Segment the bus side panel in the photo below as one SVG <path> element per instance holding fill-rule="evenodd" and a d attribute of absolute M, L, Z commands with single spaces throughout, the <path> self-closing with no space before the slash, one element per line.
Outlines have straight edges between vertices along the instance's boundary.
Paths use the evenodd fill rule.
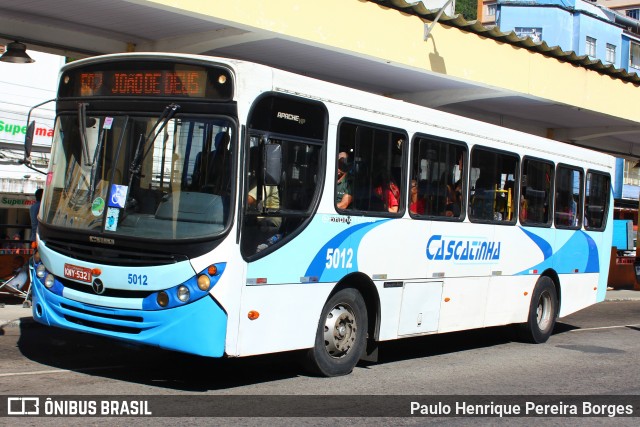
<path fill-rule="evenodd" d="M 528 314 L 531 296 L 534 287 L 538 276 L 527 275 L 515 276 L 495 276 L 490 278 L 487 299 L 485 319 L 484 327 L 526 322 Z"/>
<path fill-rule="evenodd" d="M 384 341 L 398 338 L 399 324 L 401 316 L 401 308 L 404 295 L 404 288 L 401 286 L 388 285 L 385 287 L 383 282 L 377 282 L 376 286 L 380 300 L 380 321 L 378 337 L 379 341 Z"/>
<path fill-rule="evenodd" d="M 468 277 L 466 278 L 452 278 L 445 280 L 442 296 L 439 327 L 438 332 L 448 332 L 476 328 L 481 327 L 484 323 L 484 315 L 488 289 L 488 277 Z"/>
<path fill-rule="evenodd" d="M 244 288 L 240 312 L 240 329 L 238 343 L 238 356 L 245 356 L 301 349 L 313 347 L 321 311 L 333 286 L 330 282 L 310 284 L 251 285 Z M 259 313 L 259 317 L 253 321 L 248 318 L 248 312 L 253 310 Z"/>
<path fill-rule="evenodd" d="M 560 309 L 559 317 L 563 317 L 594 304 L 597 302 L 597 291 L 599 276 L 596 272 L 591 274 L 564 274 L 559 276 L 561 287 L 562 302 Z"/>
<path fill-rule="evenodd" d="M 600 264 L 599 259 L 601 255 L 596 241 L 588 234 L 580 230 L 556 230 L 553 260 L 553 268 L 558 273 L 560 282 L 561 304 L 559 316 L 562 317 L 596 303 L 597 299 L 598 276 L 600 272 Z M 608 249 L 606 257 L 611 253 Z"/>
<path fill-rule="evenodd" d="M 521 227 L 505 226 L 496 226 L 494 240 L 501 244 L 499 263 L 492 268 L 487 299 L 484 327 L 525 322 L 528 316 L 531 296 L 537 280 L 544 269 L 545 262 L 553 253 L 552 244 L 555 231 L 547 228 L 525 229 Z"/>

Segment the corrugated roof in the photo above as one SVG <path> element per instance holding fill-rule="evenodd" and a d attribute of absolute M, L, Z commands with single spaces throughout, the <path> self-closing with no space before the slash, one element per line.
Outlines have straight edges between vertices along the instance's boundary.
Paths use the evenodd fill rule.
<path fill-rule="evenodd" d="M 452 17 L 443 13 L 439 18 L 438 22 L 505 43 L 532 51 L 597 72 L 601 74 L 632 83 L 636 86 L 640 85 L 640 78 L 637 73 L 629 73 L 626 69 L 616 68 L 611 64 L 605 64 L 601 61 L 592 59 L 587 55 L 578 55 L 573 51 L 564 51 L 558 46 L 548 46 L 545 41 L 537 42 L 528 37 L 520 37 L 513 31 L 503 32 L 497 27 L 487 27 L 477 20 L 467 21 L 462 15 L 458 14 Z M 433 22 L 441 9 L 427 9 L 422 1 L 388 0 L 368 0 L 403 12 L 417 16 Z"/>

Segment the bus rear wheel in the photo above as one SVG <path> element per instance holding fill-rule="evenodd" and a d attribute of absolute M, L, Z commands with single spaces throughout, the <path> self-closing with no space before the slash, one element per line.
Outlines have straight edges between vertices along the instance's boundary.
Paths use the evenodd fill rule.
<path fill-rule="evenodd" d="M 534 289 L 530 304 L 530 308 L 527 322 L 518 326 L 519 337 L 525 342 L 536 343 L 543 343 L 547 341 L 553 332 L 558 312 L 558 302 L 556 290 L 554 283 L 550 277 L 541 277 L 538 281 Z"/>
<path fill-rule="evenodd" d="M 329 377 L 350 374 L 365 350 L 368 321 L 366 307 L 362 296 L 356 289 L 346 288 L 333 295 L 326 303 L 322 311 L 313 348 L 309 349 L 306 358 L 306 367 L 311 373 Z"/>

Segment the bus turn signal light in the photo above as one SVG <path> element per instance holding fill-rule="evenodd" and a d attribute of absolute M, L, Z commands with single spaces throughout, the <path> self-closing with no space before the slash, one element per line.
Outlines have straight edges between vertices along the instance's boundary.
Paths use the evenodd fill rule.
<path fill-rule="evenodd" d="M 92 271 L 92 276 L 96 277 L 101 275 L 101 269 L 97 268 L 94 268 L 90 271 Z"/>
<path fill-rule="evenodd" d="M 248 317 L 250 320 L 254 320 L 258 319 L 260 315 L 259 312 L 252 310 L 248 312 Z"/>
<path fill-rule="evenodd" d="M 217 271 L 217 266 L 213 265 L 210 265 L 207 270 L 207 272 L 210 276 L 214 276 L 217 274 L 218 270 Z"/>
<path fill-rule="evenodd" d="M 208 291 L 210 287 L 210 283 L 211 283 L 209 278 L 207 275 L 201 274 L 203 275 L 198 276 L 197 281 L 198 288 L 203 291 Z"/>

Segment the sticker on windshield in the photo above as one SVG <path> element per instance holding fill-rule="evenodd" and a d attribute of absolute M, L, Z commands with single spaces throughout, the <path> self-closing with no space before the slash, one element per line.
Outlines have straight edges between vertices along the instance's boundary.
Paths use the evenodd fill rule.
<path fill-rule="evenodd" d="M 98 197 L 93 200 L 91 207 L 91 211 L 93 215 L 97 217 L 98 216 L 102 215 L 103 212 L 105 207 L 105 202 L 103 198 L 99 197 Z"/>
<path fill-rule="evenodd" d="M 106 117 L 104 121 L 103 129 L 111 129 L 113 121 L 113 117 Z"/>
<path fill-rule="evenodd" d="M 116 208 L 109 207 L 108 209 L 107 207 L 107 214 L 106 219 L 105 230 L 110 231 L 116 231 L 117 229 L 119 215 L 120 209 Z"/>
<path fill-rule="evenodd" d="M 124 208 L 126 200 L 128 188 L 127 186 L 115 184 L 112 184 L 111 189 L 111 196 L 108 205 L 109 207 L 120 208 Z"/>

